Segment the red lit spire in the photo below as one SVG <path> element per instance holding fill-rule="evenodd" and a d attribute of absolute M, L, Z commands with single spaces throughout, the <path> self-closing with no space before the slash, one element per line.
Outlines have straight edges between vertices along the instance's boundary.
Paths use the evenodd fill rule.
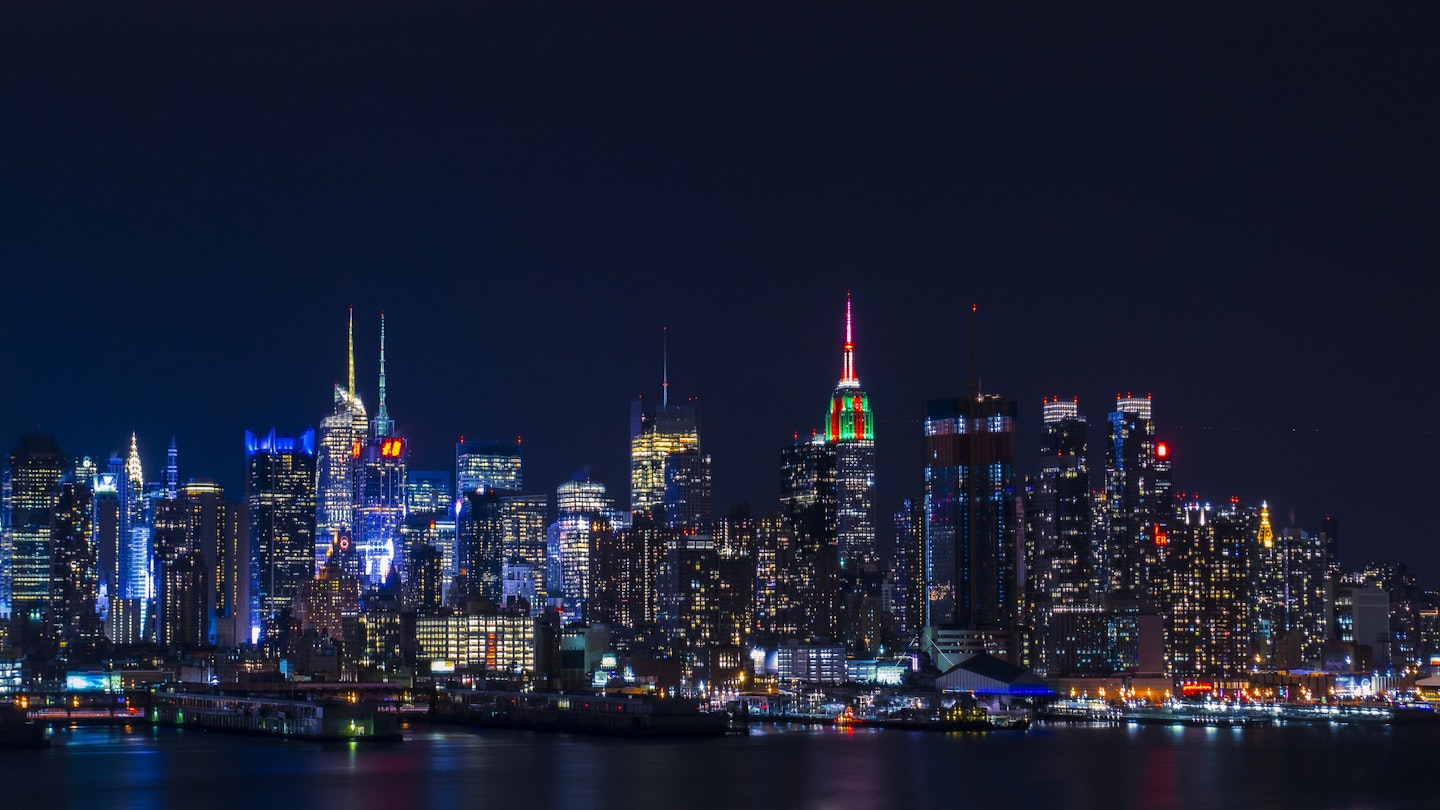
<path fill-rule="evenodd" d="M 858 387 L 859 383 L 854 364 L 853 319 L 850 293 L 847 289 L 845 324 L 845 340 L 843 346 L 843 353 L 842 376 L 840 382 L 841 387 Z"/>

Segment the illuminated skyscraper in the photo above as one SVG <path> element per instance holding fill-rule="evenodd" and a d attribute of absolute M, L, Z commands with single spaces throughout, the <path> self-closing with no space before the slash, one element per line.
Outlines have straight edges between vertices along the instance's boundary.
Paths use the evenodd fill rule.
<path fill-rule="evenodd" d="M 710 456 L 701 454 L 698 448 L 691 448 L 668 455 L 665 461 L 665 473 L 666 483 L 663 502 L 665 526 L 671 529 L 690 528 L 695 529 L 708 528 L 712 521 L 713 499 L 712 465 Z"/>
<path fill-rule="evenodd" d="M 1078 401 L 1062 401 L 1058 399 L 1043 402 L 1040 470 L 1026 504 L 1027 541 L 1032 547 L 1029 575 L 1037 600 L 1054 603 L 1095 603 L 1097 586 L 1091 539 L 1090 494 L 1088 456 L 1088 425 L 1078 410 Z"/>
<path fill-rule="evenodd" d="M 781 509 L 794 534 L 793 552 L 786 560 L 793 569 L 780 575 L 792 587 L 793 599 L 788 606 L 794 615 L 779 620 L 787 626 L 793 620 L 799 636 L 810 640 L 836 641 L 841 630 L 842 599 L 837 538 L 837 446 L 817 435 L 808 440 L 797 440 L 795 444 L 781 451 Z"/>
<path fill-rule="evenodd" d="M 403 436 L 395 435 L 393 420 L 389 417 L 386 398 L 385 355 L 385 328 L 383 312 L 381 318 L 378 410 L 371 422 L 369 436 L 352 450 L 358 463 L 355 481 L 355 525 L 354 538 L 364 564 L 365 579 L 372 584 L 379 584 L 389 576 L 392 566 L 404 567 L 402 528 L 405 516 L 405 486 L 409 452 L 408 442 Z"/>
<path fill-rule="evenodd" d="M 850 297 L 847 291 L 845 330 L 841 378 L 831 398 L 824 429 L 825 442 L 834 446 L 836 459 L 836 502 L 838 554 L 842 565 L 848 567 L 874 558 L 876 529 L 875 518 L 875 469 L 874 418 L 867 394 L 860 386 L 854 360 L 853 323 Z"/>
<path fill-rule="evenodd" d="M 532 613 L 539 615 L 544 609 L 548 595 L 546 585 L 546 568 L 548 496 L 541 494 L 509 494 L 502 497 L 502 511 L 505 523 L 504 552 L 506 563 L 528 573 L 531 583 L 528 590 L 534 594 L 530 600 Z"/>
<path fill-rule="evenodd" d="M 926 404 L 924 425 L 925 479 L 925 524 L 927 601 L 925 625 L 930 638 L 938 638 L 939 628 L 956 628 L 972 632 L 1009 631 L 1017 610 L 1016 495 L 1014 476 L 1016 403 L 996 395 L 982 394 L 973 379 L 970 397 L 933 400 Z"/>
<path fill-rule="evenodd" d="M 88 481 L 66 480 L 59 484 L 52 523 L 52 541 L 50 567 L 51 586 L 50 626 L 53 636 L 67 649 L 99 641 L 101 628 L 96 606 L 98 595 L 97 564 L 93 540 L 92 497 Z"/>
<path fill-rule="evenodd" d="M 150 567 L 152 548 L 152 530 L 147 519 L 144 481 L 137 436 L 132 432 L 130 447 L 119 476 L 121 506 L 124 511 L 124 522 L 122 528 L 120 562 L 120 593 L 122 597 L 140 600 L 142 605 L 147 604 L 152 595 Z M 115 462 L 112 458 L 112 470 Z"/>
<path fill-rule="evenodd" d="M 252 554 L 253 607 L 252 627 L 288 608 L 298 595 L 302 584 L 315 576 L 313 562 L 316 500 L 315 453 L 315 433 L 309 429 L 296 438 L 280 437 L 272 430 L 267 437 L 246 432 L 246 502 L 249 511 Z"/>
<path fill-rule="evenodd" d="M 316 462 L 317 472 L 317 513 L 315 545 L 315 562 L 317 573 L 324 564 L 333 541 L 340 533 L 353 531 L 357 472 L 360 444 L 367 438 L 368 420 L 364 405 L 356 394 L 352 312 L 350 318 L 348 345 L 348 387 L 333 386 L 333 412 L 320 421 Z"/>
<path fill-rule="evenodd" d="M 614 525 L 613 508 L 602 483 L 591 480 L 587 469 L 576 474 L 572 480 L 561 484 L 557 489 L 557 520 L 549 527 L 547 537 L 547 578 L 546 587 L 550 605 L 560 607 L 564 622 L 585 621 L 588 615 L 587 607 L 591 594 L 591 551 L 596 535 L 610 532 Z"/>
<path fill-rule="evenodd" d="M 497 489 L 518 492 L 523 490 L 522 456 L 520 444 L 494 441 L 462 441 L 456 444 L 455 492 L 458 497 L 481 488 Z"/>
<path fill-rule="evenodd" d="M 202 640 L 196 643 L 216 643 L 219 638 L 219 624 L 222 618 L 229 615 L 229 603 L 224 591 L 229 578 L 227 571 L 233 566 L 228 535 L 234 506 L 225 502 L 223 488 L 213 482 L 192 480 L 179 488 L 179 499 L 184 508 L 188 550 L 197 557 L 196 565 L 203 573 L 203 593 L 201 601 L 203 614 Z M 193 585 L 195 574 L 187 571 L 187 582 Z"/>
<path fill-rule="evenodd" d="M 694 449 L 698 451 L 700 446 L 695 409 L 693 405 L 670 405 L 668 399 L 668 362 L 662 385 L 662 399 L 659 408 L 647 408 L 642 400 L 632 401 L 630 426 L 631 444 L 631 515 L 651 514 L 660 522 L 664 517 L 656 514 L 663 505 L 666 483 L 666 459 L 672 454 Z"/>
<path fill-rule="evenodd" d="M 1249 597 L 1246 547 L 1255 541 L 1258 528 L 1257 514 L 1232 502 L 1218 512 L 1205 503 L 1189 502 L 1179 508 L 1179 517 L 1168 530 L 1169 561 L 1169 664 L 1172 676 L 1180 680 L 1239 679 L 1251 670 L 1249 622 Z"/>
<path fill-rule="evenodd" d="M 92 524 L 96 548 L 98 585 L 104 596 L 101 603 L 102 619 L 108 609 L 108 599 L 118 597 L 119 567 L 121 543 L 121 525 L 122 521 L 117 476 L 112 473 L 97 473 L 92 478 L 91 484 L 92 498 Z"/>
<path fill-rule="evenodd" d="M 9 567 L 12 573 L 12 617 L 37 632 L 51 601 L 52 523 L 58 495 L 58 485 L 66 469 L 66 460 L 54 438 L 48 435 L 32 434 L 22 438 L 10 458 L 12 547 Z"/>
<path fill-rule="evenodd" d="M 1108 591 L 1139 599 L 1151 606 L 1159 606 L 1165 601 L 1163 568 L 1166 554 L 1167 523 L 1170 511 L 1169 445 L 1157 440 L 1150 397 L 1117 397 L 1116 410 L 1109 415 L 1109 439 L 1107 445 L 1103 515 L 1104 543 L 1102 583 Z"/>

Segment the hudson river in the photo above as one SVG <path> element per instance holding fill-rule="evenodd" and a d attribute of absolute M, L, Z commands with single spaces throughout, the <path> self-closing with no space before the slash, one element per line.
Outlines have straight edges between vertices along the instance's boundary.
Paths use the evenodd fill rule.
<path fill-rule="evenodd" d="M 751 736 L 669 742 L 636 741 L 417 725 L 408 729 L 405 742 L 374 747 L 297 743 L 193 731 L 89 728 L 56 731 L 49 751 L 0 751 L 0 808 L 251 808 L 255 810 L 349 810 L 353 808 L 571 808 L 818 808 L 1122 808 L 1433 808 L 1440 805 L 1440 727 L 1288 727 L 1240 729 L 1043 726 L 1024 732 L 977 734 L 757 727 Z"/>

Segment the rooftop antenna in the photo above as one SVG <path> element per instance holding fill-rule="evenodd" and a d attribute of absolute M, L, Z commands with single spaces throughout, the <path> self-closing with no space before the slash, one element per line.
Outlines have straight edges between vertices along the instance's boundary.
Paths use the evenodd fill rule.
<path fill-rule="evenodd" d="M 977 370 L 976 353 L 976 337 L 978 305 L 972 304 L 970 331 L 970 393 L 972 398 L 978 398 L 980 394 L 980 387 Z"/>
<path fill-rule="evenodd" d="M 383 309 L 380 315 L 380 354 L 378 399 L 379 403 L 375 420 L 375 435 L 380 437 L 389 436 L 393 430 L 393 424 L 388 415 L 386 400 L 385 342 L 385 322 Z"/>
<path fill-rule="evenodd" d="M 662 410 L 668 409 L 668 324 L 662 327 Z"/>
<path fill-rule="evenodd" d="M 858 378 L 855 371 L 853 333 L 853 320 L 852 315 L 851 292 L 847 290 L 845 325 L 845 341 L 843 345 L 843 359 L 841 385 L 849 387 L 858 386 Z"/>

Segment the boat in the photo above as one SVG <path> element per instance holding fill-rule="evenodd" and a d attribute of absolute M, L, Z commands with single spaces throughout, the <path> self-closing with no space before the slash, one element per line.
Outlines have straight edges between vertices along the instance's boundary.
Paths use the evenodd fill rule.
<path fill-rule="evenodd" d="M 155 725 L 231 732 L 327 742 L 396 741 L 402 738 L 398 719 L 395 713 L 381 712 L 375 703 L 338 700 L 283 700 L 271 698 L 255 698 L 213 693 L 157 692 L 152 696 L 149 719 Z"/>
<path fill-rule="evenodd" d="M 698 701 L 682 698 L 663 698 L 647 695 L 606 695 L 579 693 L 505 692 L 488 690 L 456 690 L 438 694 L 431 715 L 431 720 L 475 726 L 537 731 L 636 737 L 695 737 L 724 735 L 731 727 L 731 715 L 725 711 L 703 711 Z"/>

